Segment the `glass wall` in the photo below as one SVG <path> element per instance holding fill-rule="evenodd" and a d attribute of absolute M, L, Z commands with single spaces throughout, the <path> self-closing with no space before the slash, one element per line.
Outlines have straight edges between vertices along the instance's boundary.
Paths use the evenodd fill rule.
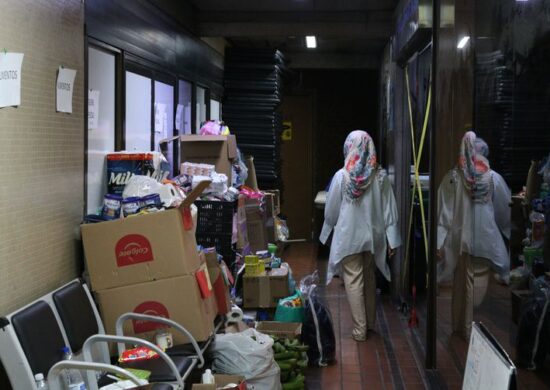
<path fill-rule="evenodd" d="M 437 368 L 449 388 L 461 388 L 464 373 L 472 322 L 483 323 L 518 367 L 518 388 L 546 388 L 550 382 L 550 360 L 546 358 L 550 349 L 550 311 L 543 311 L 550 295 L 549 277 L 550 241 L 546 223 L 550 202 L 550 183 L 544 184 L 544 161 L 550 150 L 550 76 L 547 70 L 550 56 L 550 0 L 492 0 L 480 2 L 445 0 L 441 2 L 438 46 L 436 52 L 436 80 L 435 167 L 431 179 L 437 190 L 437 299 L 436 334 Z"/>

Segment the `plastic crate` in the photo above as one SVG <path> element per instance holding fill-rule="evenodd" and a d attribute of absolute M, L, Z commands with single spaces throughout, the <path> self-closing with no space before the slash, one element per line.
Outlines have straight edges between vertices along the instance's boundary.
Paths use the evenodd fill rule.
<path fill-rule="evenodd" d="M 204 201 L 196 200 L 195 204 L 198 210 L 197 227 L 197 234 L 219 234 L 232 235 L 233 227 L 233 221 L 234 215 L 237 209 L 237 201 L 230 202 L 224 201 Z"/>
<path fill-rule="evenodd" d="M 219 234 L 199 233 L 197 231 L 196 238 L 198 244 L 206 248 L 215 247 L 218 254 L 220 254 L 224 259 L 230 267 L 235 260 L 236 254 L 234 246 L 232 243 L 232 235 Z"/>
<path fill-rule="evenodd" d="M 230 202 L 224 201 L 200 201 L 195 201 L 198 210 L 196 235 L 197 243 L 205 247 L 215 247 L 218 253 L 223 256 L 224 260 L 230 265 L 235 261 L 235 248 L 232 242 L 233 224 L 234 216 L 237 210 L 237 201 Z"/>

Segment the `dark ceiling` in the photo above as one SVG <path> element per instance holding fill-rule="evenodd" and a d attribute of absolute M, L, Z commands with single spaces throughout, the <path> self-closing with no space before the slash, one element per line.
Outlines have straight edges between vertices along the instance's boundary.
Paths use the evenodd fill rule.
<path fill-rule="evenodd" d="M 378 67 L 382 51 L 394 30 L 394 15 L 398 0 L 184 0 L 185 6 L 177 5 L 167 0 L 154 1 L 169 13 L 178 13 L 178 19 L 182 19 L 182 7 L 186 10 L 186 14 L 192 13 L 194 17 L 185 19 L 199 37 L 224 37 L 231 45 L 251 47 L 274 47 L 280 49 L 289 58 L 293 67 L 342 68 L 355 68 Z M 306 49 L 305 44 L 305 35 L 316 35 L 318 49 Z"/>

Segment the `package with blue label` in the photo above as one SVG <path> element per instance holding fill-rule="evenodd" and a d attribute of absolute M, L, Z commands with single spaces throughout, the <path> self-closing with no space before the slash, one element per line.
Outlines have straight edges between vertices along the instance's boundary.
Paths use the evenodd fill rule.
<path fill-rule="evenodd" d="M 168 162 L 160 152 L 146 152 L 142 153 L 134 152 L 117 152 L 107 154 L 107 186 L 109 194 L 114 194 L 121 195 L 125 186 L 134 175 L 142 175 L 151 177 L 160 182 L 168 177 L 170 171 L 170 167 Z"/>

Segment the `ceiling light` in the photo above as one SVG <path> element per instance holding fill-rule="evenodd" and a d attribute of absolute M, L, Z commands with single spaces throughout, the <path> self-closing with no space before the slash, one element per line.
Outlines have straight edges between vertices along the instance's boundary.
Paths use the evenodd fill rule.
<path fill-rule="evenodd" d="M 306 36 L 306 44 L 307 48 L 315 48 L 317 47 L 317 43 L 316 38 L 315 36 Z"/>
<path fill-rule="evenodd" d="M 458 49 L 463 49 L 469 41 L 470 40 L 470 36 L 465 36 L 461 38 L 458 43 L 457 46 Z"/>

